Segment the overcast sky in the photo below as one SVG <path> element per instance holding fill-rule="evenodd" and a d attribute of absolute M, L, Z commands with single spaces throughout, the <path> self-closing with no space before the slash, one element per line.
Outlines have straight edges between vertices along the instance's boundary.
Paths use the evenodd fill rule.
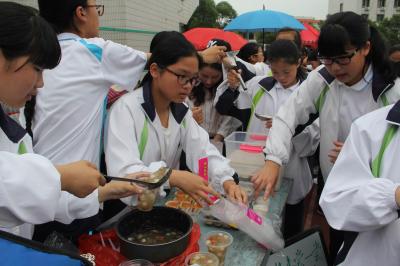
<path fill-rule="evenodd" d="M 264 3 L 267 9 L 275 10 L 285 12 L 293 16 L 312 17 L 319 19 L 325 19 L 328 9 L 328 0 L 224 0 L 229 2 L 238 13 L 239 14 L 260 9 L 262 9 Z M 216 3 L 223 1 L 221 0 L 215 0 Z"/>

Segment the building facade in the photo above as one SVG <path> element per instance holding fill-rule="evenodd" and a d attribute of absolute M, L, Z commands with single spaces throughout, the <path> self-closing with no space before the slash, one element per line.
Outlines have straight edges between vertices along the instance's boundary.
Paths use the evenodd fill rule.
<path fill-rule="evenodd" d="M 199 0 L 105 0 L 98 0 L 97 4 L 104 4 L 105 8 L 104 14 L 100 19 L 100 36 L 106 39 L 121 43 L 142 51 L 148 51 L 150 42 L 154 35 L 158 32 L 166 30 L 170 30 L 181 31 L 182 25 L 186 24 L 199 4 Z M 12 0 L 15 2 L 37 8 L 37 0 Z"/>
<path fill-rule="evenodd" d="M 360 14 L 373 21 L 381 21 L 385 18 L 390 18 L 394 15 L 400 15 L 400 0 L 329 0 L 329 6 L 328 13 L 331 14 L 339 12 L 348 11 L 352 11 L 358 14 Z"/>

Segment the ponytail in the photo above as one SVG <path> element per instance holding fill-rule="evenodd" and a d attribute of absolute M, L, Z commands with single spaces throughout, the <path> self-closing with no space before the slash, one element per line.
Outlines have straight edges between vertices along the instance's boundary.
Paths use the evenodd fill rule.
<path fill-rule="evenodd" d="M 398 76 L 395 70 L 394 65 L 389 59 L 388 53 L 387 44 L 379 32 L 374 26 L 370 26 L 370 37 L 371 49 L 369 53 L 366 58 L 367 62 L 372 64 L 375 70 L 383 76 L 386 81 L 394 81 Z"/>
<path fill-rule="evenodd" d="M 36 96 L 33 96 L 31 100 L 26 102 L 24 110 L 24 114 L 26 122 L 26 130 L 29 135 L 33 138 L 32 125 L 32 123 L 35 111 L 36 100 Z"/>

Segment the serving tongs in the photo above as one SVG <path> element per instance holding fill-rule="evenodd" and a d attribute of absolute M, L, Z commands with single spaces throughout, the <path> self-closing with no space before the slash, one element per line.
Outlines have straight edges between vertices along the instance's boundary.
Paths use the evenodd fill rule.
<path fill-rule="evenodd" d="M 161 168 L 155 172 L 150 174 L 150 179 L 146 181 L 138 179 L 133 179 L 118 177 L 116 177 L 105 175 L 104 176 L 107 182 L 114 181 L 121 181 L 126 182 L 135 183 L 148 189 L 154 189 L 159 187 L 165 183 L 169 178 L 172 172 L 172 168 L 161 167 L 163 168 Z M 159 180 L 155 182 L 151 181 L 154 180 Z"/>

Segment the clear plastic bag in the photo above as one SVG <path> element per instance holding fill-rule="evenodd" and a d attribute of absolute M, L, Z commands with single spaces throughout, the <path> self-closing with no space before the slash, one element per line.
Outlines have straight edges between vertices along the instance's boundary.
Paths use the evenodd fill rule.
<path fill-rule="evenodd" d="M 240 230 L 247 234 L 260 244 L 269 249 L 276 251 L 284 247 L 284 241 L 278 225 L 281 224 L 275 218 L 273 223 L 257 214 L 251 209 L 246 206 L 235 204 L 223 198 L 221 198 L 210 207 L 211 214 L 220 220 L 228 224 L 234 224 Z"/>

